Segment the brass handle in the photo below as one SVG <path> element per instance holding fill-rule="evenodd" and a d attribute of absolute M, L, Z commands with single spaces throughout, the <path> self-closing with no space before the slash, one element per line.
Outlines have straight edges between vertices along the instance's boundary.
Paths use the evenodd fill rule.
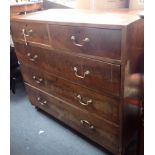
<path fill-rule="evenodd" d="M 34 79 L 36 83 L 40 84 L 43 80 L 42 78 L 38 78 L 35 76 L 31 77 Z"/>
<path fill-rule="evenodd" d="M 78 68 L 76 67 L 74 67 L 75 75 L 77 77 L 83 79 L 87 76 L 86 75 L 90 74 L 90 71 L 89 70 L 85 71 L 83 76 L 79 75 L 78 75 L 77 71 L 78 73 Z"/>
<path fill-rule="evenodd" d="M 33 31 L 31 28 L 26 34 L 26 31 L 23 27 L 22 32 L 22 33 L 24 37 L 25 44 L 27 45 L 27 41 L 26 37 L 29 37 L 30 35 Z"/>
<path fill-rule="evenodd" d="M 40 96 L 39 98 L 38 96 L 37 101 L 43 106 L 47 105 L 47 101 L 46 100 L 42 102 Z"/>
<path fill-rule="evenodd" d="M 84 125 L 88 126 L 89 129 L 94 129 L 94 127 L 89 121 L 85 120 L 80 120 L 80 122 L 83 126 Z"/>
<path fill-rule="evenodd" d="M 80 94 L 76 96 L 78 97 L 77 98 L 80 104 L 84 106 L 87 106 L 92 103 L 92 99 L 87 100 L 85 104 L 82 100 L 82 98 Z"/>
<path fill-rule="evenodd" d="M 88 38 L 87 37 L 83 39 L 81 44 L 77 43 L 76 42 L 76 37 L 75 36 L 71 36 L 71 41 L 72 39 L 73 44 L 79 47 L 83 47 L 85 43 L 89 42 L 91 40 Z"/>
<path fill-rule="evenodd" d="M 27 53 L 27 57 L 28 56 L 30 61 L 35 62 L 38 57 L 38 55 L 33 55 L 35 56 L 31 57 L 31 53 Z"/>
<path fill-rule="evenodd" d="M 27 37 L 31 36 L 30 35 L 33 31 L 31 28 L 26 34 L 26 29 L 23 28 L 22 30 L 22 34 L 26 36 Z"/>

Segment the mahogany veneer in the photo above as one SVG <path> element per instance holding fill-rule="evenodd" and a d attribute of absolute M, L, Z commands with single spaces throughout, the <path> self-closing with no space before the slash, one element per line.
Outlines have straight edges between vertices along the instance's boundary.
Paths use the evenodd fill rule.
<path fill-rule="evenodd" d="M 89 138 L 115 154 L 119 155 L 124 153 L 133 136 L 136 132 L 138 128 L 138 122 L 140 110 L 138 106 L 142 98 L 141 86 L 142 78 L 143 50 L 143 20 L 138 17 L 138 11 L 122 10 L 118 10 L 110 12 L 94 12 L 68 9 L 64 10 L 54 9 L 11 18 L 11 30 L 16 50 L 16 53 L 21 65 L 22 73 L 25 83 L 28 95 L 30 100 L 33 105 L 40 108 Z"/>

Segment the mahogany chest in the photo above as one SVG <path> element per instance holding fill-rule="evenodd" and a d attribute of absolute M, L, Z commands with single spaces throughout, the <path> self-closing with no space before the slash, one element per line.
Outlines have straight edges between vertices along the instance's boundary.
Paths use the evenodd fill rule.
<path fill-rule="evenodd" d="M 143 58 L 143 19 L 140 19 L 136 11 L 123 10 L 108 12 L 96 12 L 67 9 L 54 9 L 11 18 L 11 31 L 18 59 L 19 59 L 26 88 L 30 101 L 33 105 L 40 108 L 79 132 L 102 146 L 111 152 L 119 155 L 124 153 L 133 136 L 138 128 L 139 109 L 138 105 L 141 101 L 141 90 L 140 85 L 141 81 Z"/>

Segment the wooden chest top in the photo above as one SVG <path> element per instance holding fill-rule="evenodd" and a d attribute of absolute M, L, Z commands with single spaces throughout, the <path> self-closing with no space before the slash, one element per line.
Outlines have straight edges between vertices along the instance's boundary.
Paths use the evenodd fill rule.
<path fill-rule="evenodd" d="M 103 12 L 98 12 L 85 10 L 67 9 L 50 9 L 48 10 L 42 11 L 34 13 L 28 14 L 29 15 L 20 16 L 10 19 L 14 21 L 23 20 L 29 21 L 42 22 L 46 23 L 45 22 L 49 23 L 51 22 L 56 24 L 57 23 L 61 23 L 65 25 L 70 25 L 77 24 L 81 26 L 88 26 L 90 23 L 92 26 L 99 27 L 106 26 L 110 25 L 115 27 L 118 28 L 125 26 L 139 19 L 138 12 L 140 12 L 140 11 L 124 9 L 112 11 L 111 12 L 107 11 Z"/>

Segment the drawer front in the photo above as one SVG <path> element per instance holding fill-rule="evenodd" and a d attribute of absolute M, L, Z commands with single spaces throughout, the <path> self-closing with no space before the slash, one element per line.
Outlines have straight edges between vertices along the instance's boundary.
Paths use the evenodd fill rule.
<path fill-rule="evenodd" d="M 85 58 L 68 55 L 63 53 L 53 52 L 52 51 L 50 58 L 52 58 L 49 62 L 50 68 L 50 72 L 58 76 L 86 87 L 91 89 L 102 93 L 107 92 L 111 94 L 119 96 L 120 94 L 120 66 L 106 63 L 99 61 L 89 59 L 85 59 Z"/>
<path fill-rule="evenodd" d="M 116 152 L 118 149 L 119 132 L 119 128 L 113 126 L 96 117 L 89 113 L 87 113 L 71 106 L 68 103 L 53 96 L 48 94 L 46 94 L 39 90 L 31 87 L 27 85 L 27 90 L 29 97 L 30 100 L 33 105 L 37 106 L 50 114 L 78 131 L 103 146 L 105 146 L 114 152 Z"/>
<path fill-rule="evenodd" d="M 91 113 L 112 122 L 116 124 L 119 124 L 119 109 L 120 105 L 118 100 L 115 100 L 109 97 L 107 97 L 103 95 L 101 95 L 75 84 L 68 82 L 65 80 L 61 78 L 59 78 L 55 76 L 42 71 L 42 72 L 36 69 L 27 66 L 21 65 L 21 67 L 24 79 L 26 82 L 36 87 L 62 99 L 81 109 Z"/>
<path fill-rule="evenodd" d="M 16 44 L 16 50 L 19 60 L 30 64 L 36 67 L 41 68 L 60 77 L 64 78 L 68 80 L 97 91 L 102 92 L 107 92 L 114 95 L 119 96 L 120 94 L 120 65 L 116 65 L 99 61 L 88 59 L 67 54 L 56 51 L 52 51 L 34 47 L 25 46 L 20 44 Z M 33 59 L 35 55 L 39 56 L 35 60 L 35 62 L 34 62 L 30 60 L 29 56 L 27 56 L 27 51 L 32 54 L 31 55 Z"/>
<path fill-rule="evenodd" d="M 50 34 L 51 38 L 51 44 L 55 49 L 64 50 L 75 53 L 82 53 L 84 54 L 96 56 L 103 57 L 120 60 L 121 56 L 121 30 L 105 29 L 91 28 L 85 27 L 69 26 L 53 25 L 49 25 Z"/>
<path fill-rule="evenodd" d="M 42 49 L 38 47 L 30 46 L 29 45 L 27 46 L 24 44 L 15 42 L 14 45 L 15 43 L 15 51 L 19 61 L 22 63 L 31 65 L 33 66 L 37 66 L 42 69 L 48 70 L 49 66 L 48 68 L 48 59 L 50 59 L 46 56 L 49 56 L 50 52 L 50 51 Z"/>
<path fill-rule="evenodd" d="M 43 44 L 47 44 L 48 46 L 49 42 L 49 38 L 47 30 L 47 26 L 44 24 L 38 23 L 40 24 L 35 23 L 31 23 L 25 22 L 27 23 L 21 22 L 11 22 L 11 30 L 14 42 L 15 41 L 23 41 L 26 45 L 29 42 L 33 42 Z"/>

